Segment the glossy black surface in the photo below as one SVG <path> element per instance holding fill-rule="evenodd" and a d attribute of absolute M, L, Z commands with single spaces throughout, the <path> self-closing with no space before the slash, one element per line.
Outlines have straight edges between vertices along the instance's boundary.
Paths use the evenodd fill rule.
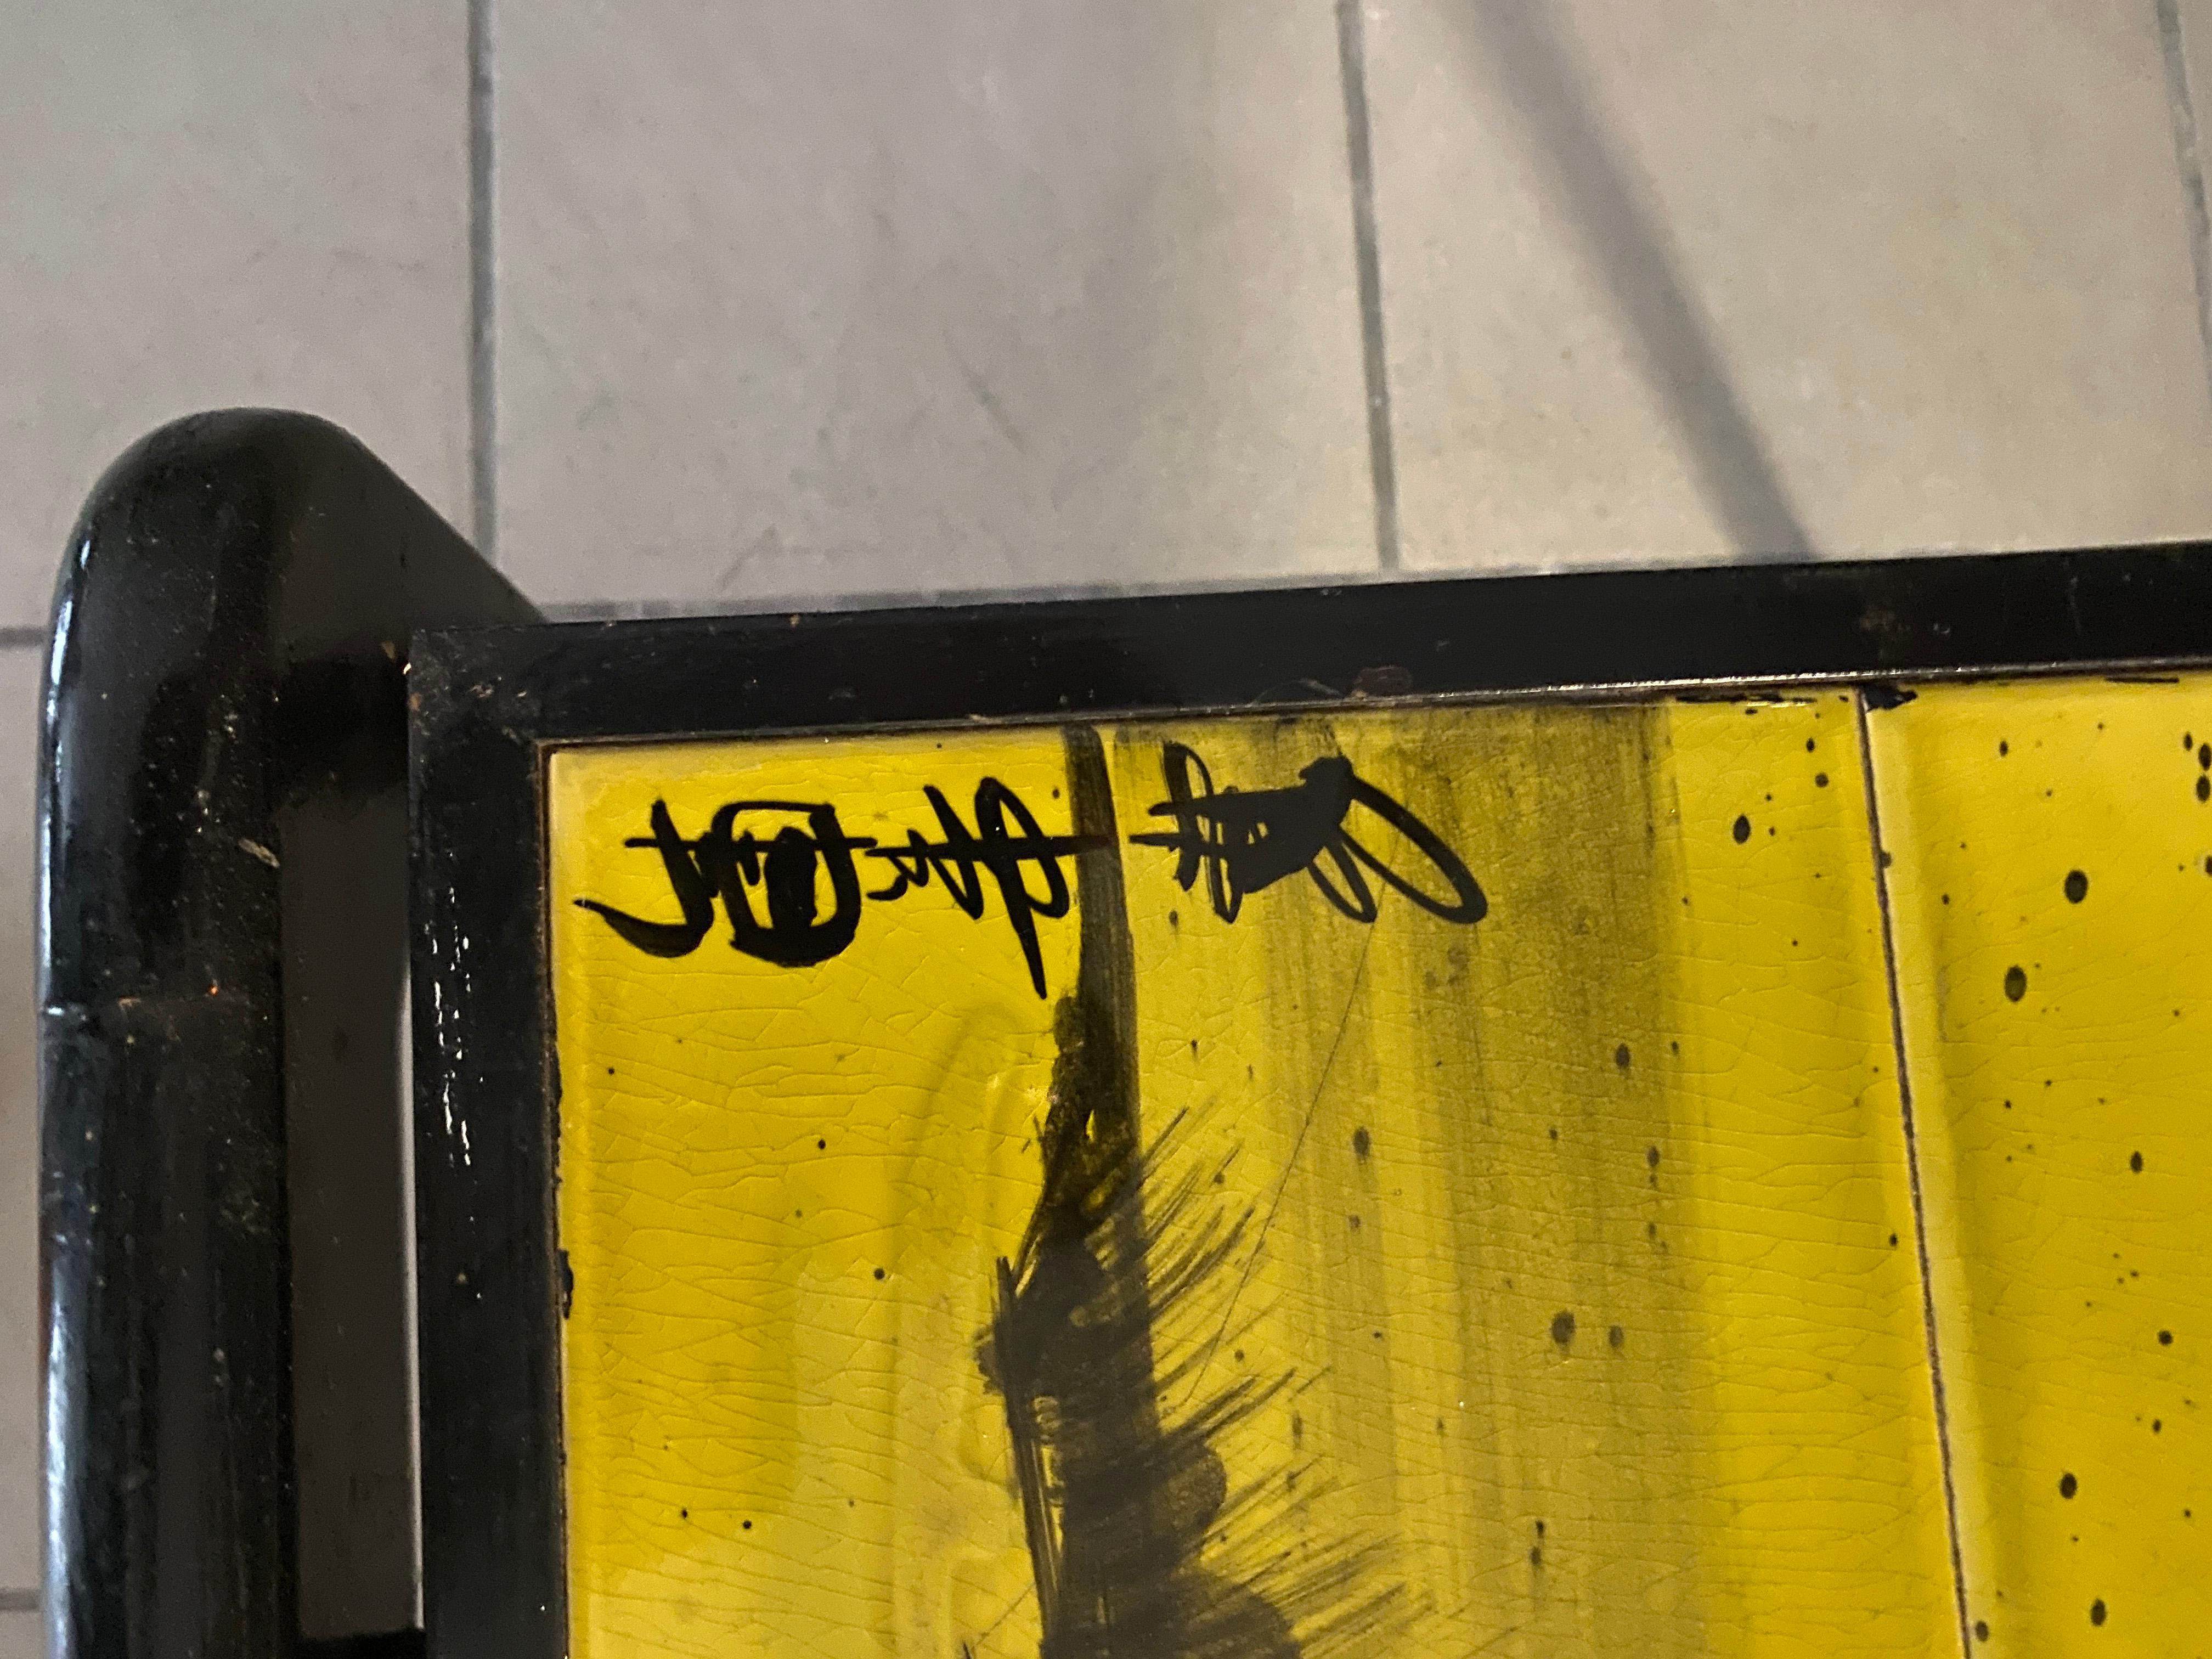
<path fill-rule="evenodd" d="M 406 1589 L 404 1358 L 392 1037 L 404 956 L 404 659 L 410 631 L 425 624 L 526 619 L 531 611 L 417 497 L 343 432 L 301 415 L 240 410 L 189 418 L 153 434 L 117 462 L 91 495 L 58 582 L 45 707 L 40 791 L 41 1250 L 46 1308 L 46 1625 L 57 1659 L 286 1655 L 396 1621 L 347 1622 Z M 305 1178 L 317 1224 L 308 1249 L 295 1253 L 289 1190 Z M 321 1262 L 328 1290 L 294 1305 L 295 1254 Z M 331 1651 L 407 1651 L 404 1633 Z M 357 1490 L 298 1477 L 329 1461 Z M 294 1378 L 295 1330 L 319 1362 Z M 362 1515 L 359 1535 L 328 1535 Z"/>
<path fill-rule="evenodd" d="M 420 642 L 415 680 L 416 1160 L 422 1286 L 426 1626 L 436 1659 L 489 1653 L 551 1659 L 566 1652 L 558 1409 L 561 1282 L 551 1190 L 557 1097 L 545 953 L 541 763 L 559 744 L 920 723 L 1343 705 L 1369 698 L 1479 696 L 1549 690 L 1602 696 L 1644 684 L 1698 690 L 1803 678 L 1850 680 L 2067 669 L 2151 675 L 2212 657 L 2212 545 L 1406 584 L 945 609 L 574 625 L 442 635 Z"/>

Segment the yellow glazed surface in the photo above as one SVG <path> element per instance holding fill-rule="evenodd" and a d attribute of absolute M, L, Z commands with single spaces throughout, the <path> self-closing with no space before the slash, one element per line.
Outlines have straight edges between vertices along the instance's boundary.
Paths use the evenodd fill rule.
<path fill-rule="evenodd" d="M 1995 1656 L 2195 1655 L 2212 1650 L 2212 1513 L 2205 1411 L 2212 1385 L 2212 817 L 2208 685 L 2045 684 L 1933 690 L 1870 720 L 1884 836 L 1913 852 L 1891 870 L 1905 1038 L 1925 1178 L 1932 1284 L 1955 1457 L 1960 1538 L 1978 1651 Z"/>
<path fill-rule="evenodd" d="M 561 1080 L 559 1235 L 574 1279 L 563 1351 L 571 1621 L 579 1656 L 1565 1655 L 2190 1654 L 2210 1611 L 2192 1553 L 2207 1257 L 2203 927 L 2212 823 L 2179 739 L 2193 688 L 2040 687 L 1941 692 L 1866 715 L 1846 691 L 1763 702 L 1465 708 L 562 750 L 550 763 L 550 915 Z M 1917 1163 L 1946 1401 L 1939 1419 L 1913 1187 Z M 1947 1433 L 1966 1582 L 1962 1619 L 1944 1474 Z M 1908 1143 L 1897 1047 L 1899 1012 L 1920 1136 Z M 1876 857 L 1863 720 L 1890 867 Z"/>

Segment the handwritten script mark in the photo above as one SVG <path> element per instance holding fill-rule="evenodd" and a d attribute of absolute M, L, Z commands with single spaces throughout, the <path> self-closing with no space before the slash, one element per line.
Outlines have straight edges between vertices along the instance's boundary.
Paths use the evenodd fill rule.
<path fill-rule="evenodd" d="M 1203 866 L 1212 908 L 1222 920 L 1234 921 L 1246 897 L 1303 870 L 1336 909 L 1358 922 L 1374 922 L 1380 908 L 1362 866 L 1426 912 L 1448 922 L 1472 924 L 1487 914 L 1487 899 L 1465 865 L 1441 838 L 1407 808 L 1360 777 L 1343 757 L 1322 757 L 1303 769 L 1299 785 L 1246 793 L 1230 787 L 1217 793 L 1210 769 L 1193 749 L 1171 740 L 1163 745 L 1162 765 L 1169 799 L 1151 807 L 1149 816 L 1171 819 L 1175 829 L 1133 835 L 1132 842 L 1176 851 L 1176 880 L 1189 891 Z M 1352 807 L 1364 806 L 1406 839 L 1450 890 L 1448 897 L 1431 895 L 1372 852 L 1345 827 Z M 1323 872 L 1324 856 L 1335 869 L 1334 879 Z"/>
<path fill-rule="evenodd" d="M 972 830 L 938 786 L 924 787 L 940 839 L 910 829 L 902 845 L 846 834 L 831 804 L 763 799 L 726 802 L 696 839 L 680 835 L 664 800 L 652 805 L 648 835 L 623 843 L 658 853 L 682 920 L 655 922 L 585 897 L 575 902 L 605 920 L 627 943 L 654 957 L 679 957 L 697 949 L 713 928 L 718 901 L 729 925 L 732 949 L 781 967 L 807 967 L 834 957 L 854 941 L 865 902 L 890 902 L 937 882 L 970 920 L 984 916 L 991 878 L 1020 946 L 1036 995 L 1048 994 L 1036 920 L 1067 916 L 1073 892 L 1062 860 L 1110 845 L 1103 836 L 1048 836 L 1028 805 L 998 778 L 985 776 L 974 789 Z M 1304 768 L 1298 785 L 1265 790 L 1217 789 L 1211 771 L 1194 749 L 1171 740 L 1162 746 L 1162 771 L 1168 798 L 1148 810 L 1175 827 L 1130 836 L 1130 843 L 1176 853 L 1176 881 L 1190 891 L 1202 870 L 1214 914 L 1233 923 L 1247 896 L 1304 871 L 1337 911 L 1362 924 L 1376 921 L 1380 903 L 1368 874 L 1443 921 L 1471 925 L 1487 914 L 1487 898 L 1461 859 L 1409 809 L 1364 780 L 1343 757 L 1323 757 Z M 1365 807 L 1419 854 L 1413 877 L 1379 856 L 1346 827 L 1353 807 Z M 863 890 L 860 858 L 890 865 L 888 883 Z M 823 916 L 818 888 L 826 878 L 830 913 Z"/>
<path fill-rule="evenodd" d="M 729 923 L 732 949 L 778 966 L 818 964 L 844 951 L 856 933 L 864 898 L 885 902 L 938 879 L 965 915 L 980 920 L 986 908 L 985 874 L 994 879 L 1039 997 L 1047 993 L 1036 919 L 1065 917 L 1071 906 L 1071 889 L 1060 860 L 1104 843 L 1096 837 L 1046 836 L 1031 810 L 1001 781 L 987 776 L 975 786 L 972 831 L 938 787 L 925 787 L 943 839 L 933 842 L 912 830 L 904 846 L 882 847 L 872 837 L 848 836 L 830 804 L 770 799 L 738 800 L 719 807 L 704 835 L 688 841 L 678 833 L 664 800 L 653 803 L 648 837 L 632 837 L 624 845 L 657 850 L 683 920 L 656 923 L 588 898 L 575 902 L 605 920 L 625 941 L 653 956 L 675 958 L 696 950 L 712 929 L 717 898 Z M 890 883 L 863 894 L 854 854 L 892 866 Z M 784 823 L 765 842 L 739 819 L 750 815 L 803 817 L 805 826 Z M 817 872 L 828 879 L 832 908 L 826 920 L 818 914 Z M 1030 890 L 1027 866 L 1041 869 L 1043 891 Z M 751 891 L 762 890 L 766 919 L 756 911 Z"/>

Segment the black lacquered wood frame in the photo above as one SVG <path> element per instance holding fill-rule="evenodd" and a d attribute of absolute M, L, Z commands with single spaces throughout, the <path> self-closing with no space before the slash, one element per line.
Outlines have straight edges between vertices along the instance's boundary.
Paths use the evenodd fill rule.
<path fill-rule="evenodd" d="M 2212 544 L 2189 544 L 2012 555 L 1393 583 L 941 608 L 562 625 L 435 635 L 417 642 L 412 673 L 416 1131 L 427 1626 L 432 1655 L 554 1659 L 567 1651 L 558 1384 L 562 1287 L 551 1190 L 559 1085 L 552 1039 L 546 936 L 544 757 L 561 745 L 945 725 L 1356 706 L 1378 700 L 1734 693 L 1800 680 L 1889 687 L 1899 679 L 2066 672 L 2160 677 L 2212 659 Z"/>

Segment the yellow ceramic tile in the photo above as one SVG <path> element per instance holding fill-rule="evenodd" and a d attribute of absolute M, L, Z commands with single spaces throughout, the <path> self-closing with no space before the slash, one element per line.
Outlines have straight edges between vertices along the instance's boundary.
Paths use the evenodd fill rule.
<path fill-rule="evenodd" d="M 1850 704 L 1832 694 L 1786 704 L 1412 710 L 1111 729 L 1096 746 L 1050 731 L 566 752 L 552 768 L 554 950 L 563 1081 L 561 1228 L 575 1278 L 566 1345 L 570 1570 L 579 1654 L 813 1653 L 980 1658 L 1094 1649 L 1102 1622 L 1129 1651 L 1728 1655 L 1950 1654 L 1957 1640 L 1864 800 Z M 678 883 L 726 801 L 836 802 L 867 890 L 930 883 L 860 905 L 850 942 L 820 963 L 779 966 L 731 948 L 724 905 L 707 937 L 619 930 L 580 896 L 665 927 L 683 918 Z M 986 776 L 1034 809 L 1036 836 L 1111 835 L 1059 864 L 1078 903 L 1036 917 L 1034 971 L 991 874 L 973 920 L 944 884 L 962 860 L 880 854 L 975 828 Z M 779 950 L 839 917 L 830 869 L 809 871 L 787 836 Z M 1034 857 L 1015 870 L 1016 909 L 1061 908 Z M 761 837 L 809 822 L 789 807 L 732 817 Z M 742 902 L 764 919 L 777 877 L 766 862 Z M 645 846 L 656 799 L 682 848 Z"/>
<path fill-rule="evenodd" d="M 2207 1650 L 2212 1617 L 2206 1404 L 2212 1397 L 2212 1141 L 2204 1130 L 2212 1037 L 2212 681 L 2157 684 L 2056 682 L 1936 689 L 1869 719 L 1898 950 L 1901 1007 L 1928 1214 L 1931 1269 L 1975 1652 L 2018 1656 L 2192 1656 Z"/>
<path fill-rule="evenodd" d="M 690 956 L 649 957 L 568 899 L 586 896 L 648 919 L 679 917 L 658 854 L 624 847 L 663 798 L 682 834 L 696 838 L 723 802 L 762 799 L 836 803 L 849 835 L 933 826 L 923 786 L 958 771 L 969 783 L 958 811 L 972 827 L 974 780 L 988 772 L 1032 805 L 1047 832 L 1067 829 L 1059 735 L 1045 732 L 943 744 L 936 738 L 599 751 L 556 757 L 552 773 L 554 919 L 562 1087 L 560 1228 L 574 1280 L 564 1364 L 574 1649 L 581 1659 L 634 1653 L 957 1653 L 939 1638 L 1014 1601 L 1030 1577 L 1018 1514 L 1008 1502 L 1003 1418 L 987 1395 L 975 1344 L 991 1318 L 994 1261 L 1017 1243 L 1035 1185 L 1026 1139 L 1050 1079 L 1053 1005 L 1036 996 L 1002 913 L 973 922 L 938 890 L 866 905 L 865 938 L 812 969 L 782 968 L 729 948 L 724 922 Z M 1051 985 L 1066 984 L 1074 935 L 1048 925 L 1038 939 Z M 804 817 L 757 810 L 736 828 L 771 838 Z"/>

